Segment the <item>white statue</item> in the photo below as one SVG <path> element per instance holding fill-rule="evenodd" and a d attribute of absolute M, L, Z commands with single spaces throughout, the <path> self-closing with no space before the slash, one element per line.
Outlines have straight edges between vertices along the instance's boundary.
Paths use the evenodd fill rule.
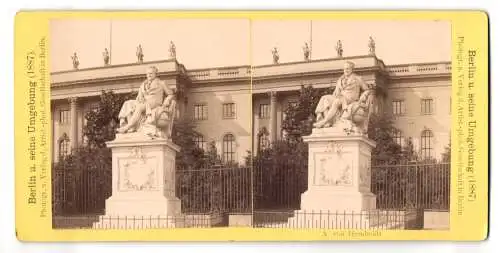
<path fill-rule="evenodd" d="M 315 110 L 316 116 L 316 122 L 313 124 L 314 128 L 339 127 L 347 133 L 355 133 L 366 134 L 368 129 L 368 121 L 369 117 L 372 112 L 372 107 L 374 96 L 374 89 L 366 84 L 361 77 L 353 73 L 354 63 L 347 61 L 344 66 L 344 74 L 338 80 L 334 91 L 332 95 L 326 95 L 321 98 Z"/>
<path fill-rule="evenodd" d="M 176 107 L 175 92 L 166 85 L 164 81 L 160 80 L 157 76 L 158 72 L 157 68 L 153 66 L 147 69 L 147 79 L 140 86 L 136 100 L 129 100 L 124 103 L 119 114 L 120 126 L 117 130 L 118 133 L 125 134 L 136 132 L 142 133 L 152 138 L 171 138 L 171 134 Z"/>

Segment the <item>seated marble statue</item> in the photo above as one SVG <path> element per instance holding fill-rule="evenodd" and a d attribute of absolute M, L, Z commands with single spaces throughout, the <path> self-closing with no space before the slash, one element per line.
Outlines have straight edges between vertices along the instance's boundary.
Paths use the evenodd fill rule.
<path fill-rule="evenodd" d="M 118 133 L 124 134 L 126 133 L 141 132 L 150 137 L 170 138 L 176 104 L 174 90 L 168 88 L 164 81 L 160 80 L 157 76 L 159 70 L 155 67 L 149 67 L 147 70 L 147 79 L 140 86 L 136 100 L 129 100 L 124 103 L 119 113 L 120 126 L 117 130 Z"/>
<path fill-rule="evenodd" d="M 334 91 L 332 95 L 326 95 L 321 98 L 315 110 L 316 116 L 316 121 L 313 125 L 314 128 L 319 128 L 334 127 L 341 121 L 360 127 L 362 132 L 366 132 L 367 128 L 365 124 L 371 109 L 374 94 L 374 90 L 366 84 L 361 77 L 353 73 L 354 63 L 350 62 L 346 62 L 344 66 L 344 73 L 338 80 Z"/>

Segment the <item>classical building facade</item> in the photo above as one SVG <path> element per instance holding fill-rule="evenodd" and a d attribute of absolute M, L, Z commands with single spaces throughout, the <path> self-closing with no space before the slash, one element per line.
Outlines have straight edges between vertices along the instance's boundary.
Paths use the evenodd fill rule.
<path fill-rule="evenodd" d="M 178 117 L 188 117 L 196 123 L 197 131 L 201 134 L 197 140 L 198 144 L 206 147 L 209 142 L 214 141 L 222 159 L 243 162 L 249 150 L 257 151 L 260 146 L 283 137 L 281 126 L 284 116 L 284 109 L 288 104 L 296 101 L 298 91 L 302 85 L 311 85 L 315 87 L 331 87 L 342 73 L 344 62 L 348 60 L 356 63 L 355 72 L 363 77 L 364 81 L 379 87 L 378 107 L 394 116 L 394 123 L 398 130 L 394 135 L 394 139 L 404 145 L 404 139 L 411 137 L 416 149 L 421 155 L 439 158 L 450 140 L 451 112 L 451 62 L 445 62 L 395 65 L 388 66 L 374 55 L 361 56 L 325 59 L 256 66 L 235 66 L 189 70 L 174 59 L 160 61 L 118 65 L 109 65 L 101 67 L 55 72 L 51 73 L 51 100 L 53 143 L 53 161 L 57 161 L 59 156 L 67 153 L 84 142 L 83 129 L 85 122 L 84 115 L 95 107 L 103 90 L 111 90 L 117 93 L 128 93 L 136 90 L 145 78 L 145 71 L 148 66 L 156 66 L 160 69 L 159 77 L 179 92 Z"/>

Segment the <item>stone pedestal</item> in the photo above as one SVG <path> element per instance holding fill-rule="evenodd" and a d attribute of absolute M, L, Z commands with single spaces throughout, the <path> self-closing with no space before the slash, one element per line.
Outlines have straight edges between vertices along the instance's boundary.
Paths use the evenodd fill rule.
<path fill-rule="evenodd" d="M 140 219 L 142 223 L 146 222 L 162 227 L 175 227 L 178 219 L 181 214 L 181 202 L 175 195 L 175 161 L 176 153 L 180 151 L 180 147 L 166 139 L 147 139 L 144 135 L 134 134 L 118 135 L 115 140 L 107 143 L 107 147 L 111 148 L 112 156 L 112 196 L 106 200 L 106 215 L 100 219 L 100 223 L 116 223 L 116 220 L 135 219 Z M 113 224 L 97 224 L 101 227 L 113 227 Z"/>
<path fill-rule="evenodd" d="M 303 138 L 309 145 L 308 178 L 308 190 L 302 195 L 301 204 L 301 210 L 319 212 L 359 212 L 367 210 L 374 210 L 376 207 L 376 198 L 374 194 L 370 192 L 370 180 L 371 150 L 375 146 L 375 142 L 362 135 L 346 135 L 345 133 L 336 131 L 331 128 L 324 128 L 322 129 L 314 129 L 312 134 Z"/>

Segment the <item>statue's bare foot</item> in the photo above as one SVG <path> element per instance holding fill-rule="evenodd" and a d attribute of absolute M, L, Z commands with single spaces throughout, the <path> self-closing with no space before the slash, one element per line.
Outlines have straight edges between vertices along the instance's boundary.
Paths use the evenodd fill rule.
<path fill-rule="evenodd" d="M 332 124 L 328 122 L 329 123 L 326 123 L 322 126 L 325 128 L 333 126 L 332 125 Z"/>
<path fill-rule="evenodd" d="M 125 133 L 129 130 L 124 127 L 119 127 L 121 128 L 117 128 L 116 132 L 119 133 L 123 134 L 124 133 Z"/>
<path fill-rule="evenodd" d="M 314 123 L 313 122 L 313 127 L 317 128 L 321 128 L 324 124 L 324 121 L 319 121 Z"/>

